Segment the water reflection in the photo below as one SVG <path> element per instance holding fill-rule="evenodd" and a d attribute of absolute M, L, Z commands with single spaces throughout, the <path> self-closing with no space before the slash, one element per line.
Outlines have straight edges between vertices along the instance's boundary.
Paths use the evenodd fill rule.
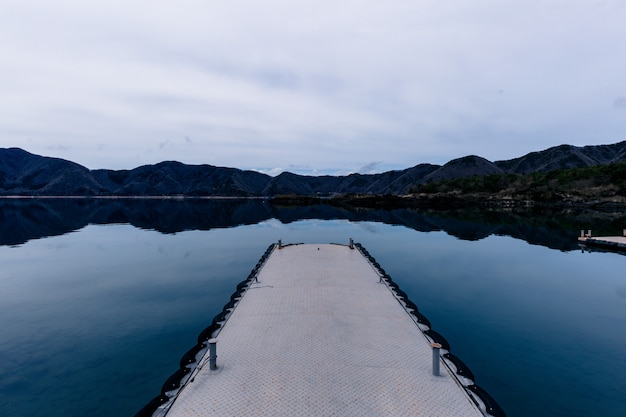
<path fill-rule="evenodd" d="M 574 213 L 431 212 L 408 210 L 349 210 L 326 206 L 304 207 L 276 207 L 260 201 L 159 201 L 27 200 L 0 202 L 0 416 L 131 416 L 160 391 L 162 382 L 178 367 L 179 357 L 195 343 L 197 335 L 228 300 L 237 282 L 246 277 L 270 242 L 347 242 L 349 236 L 362 243 L 450 342 L 453 350 L 473 371 L 479 384 L 495 397 L 511 417 L 564 415 L 580 417 L 589 415 L 622 416 L 626 414 L 624 375 L 626 371 L 626 304 L 625 257 L 609 253 L 580 254 L 576 239 L 579 229 L 622 230 L 623 216 L 591 217 Z"/>
<path fill-rule="evenodd" d="M 621 231 L 626 223 L 626 214 L 570 211 L 533 211 L 459 210 L 443 211 L 408 209 L 383 210 L 379 209 L 347 209 L 328 205 L 306 206 L 277 206 L 263 200 L 220 200 L 76 199 L 0 199 L 0 245 L 18 245 L 34 239 L 65 234 L 82 228 L 89 224 L 129 224 L 142 229 L 154 230 L 164 233 L 173 233 L 189 230 L 207 230 L 254 224 L 271 219 L 278 219 L 282 224 L 308 219 L 367 221 L 403 226 L 421 232 L 443 231 L 462 240 L 480 240 L 492 235 L 510 236 L 527 242 L 565 251 L 576 250 L 578 246 L 576 239 L 581 229 L 593 229 L 595 234 L 613 235 Z"/>

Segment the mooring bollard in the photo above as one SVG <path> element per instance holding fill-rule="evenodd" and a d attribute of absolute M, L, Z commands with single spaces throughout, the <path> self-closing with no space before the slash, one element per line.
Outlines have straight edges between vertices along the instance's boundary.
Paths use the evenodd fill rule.
<path fill-rule="evenodd" d="M 626 237 L 626 229 L 623 229 L 623 236 Z"/>
<path fill-rule="evenodd" d="M 585 235 L 584 230 L 581 229 L 581 237 L 583 237 L 584 239 Z"/>
<path fill-rule="evenodd" d="M 433 343 L 431 344 L 432 348 L 432 353 L 433 365 L 432 372 L 434 376 L 440 376 L 440 350 L 442 346 L 441 344 L 437 343 Z"/>
<path fill-rule="evenodd" d="M 278 241 L 278 249 L 282 249 L 282 241 L 280 238 Z"/>
<path fill-rule="evenodd" d="M 591 237 L 592 235 L 592 231 L 590 228 L 588 231 L 588 235 L 586 236 Z"/>
<path fill-rule="evenodd" d="M 350 238 L 349 248 L 352 249 L 354 249 L 354 243 L 353 238 Z M 626 230 L 625 231 L 626 233 Z"/>
<path fill-rule="evenodd" d="M 213 338 L 208 341 L 209 343 L 209 358 L 210 370 L 215 370 L 217 369 L 216 358 L 217 358 L 216 349 L 217 339 Z"/>

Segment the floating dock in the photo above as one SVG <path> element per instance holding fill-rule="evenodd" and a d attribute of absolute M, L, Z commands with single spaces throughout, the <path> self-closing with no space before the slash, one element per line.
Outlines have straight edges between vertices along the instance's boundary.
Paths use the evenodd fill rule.
<path fill-rule="evenodd" d="M 626 233 L 625 236 L 601 236 L 595 237 L 589 236 L 582 236 L 578 238 L 579 243 L 586 245 L 590 245 L 595 246 L 621 251 L 626 251 Z"/>
<path fill-rule="evenodd" d="M 224 311 L 199 338 L 199 345 L 181 360 L 181 370 L 166 382 L 162 392 L 141 415 L 176 417 L 201 416 L 286 416 L 461 416 L 506 415 L 487 394 L 474 384 L 473 376 L 456 357 L 450 356 L 448 343 L 429 328 L 430 323 L 417 312 L 417 308 L 360 245 L 321 244 L 275 245 L 270 247 L 246 282 L 241 284 Z"/>

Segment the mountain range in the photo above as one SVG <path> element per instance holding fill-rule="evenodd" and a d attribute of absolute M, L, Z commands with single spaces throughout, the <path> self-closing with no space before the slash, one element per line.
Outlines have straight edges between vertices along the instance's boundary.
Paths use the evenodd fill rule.
<path fill-rule="evenodd" d="M 20 148 L 0 148 L 0 196 L 187 196 L 264 197 L 280 195 L 305 195 L 360 194 L 405 195 L 416 185 L 459 178 L 495 174 L 525 174 L 622 162 L 626 162 L 626 141 L 613 144 L 578 147 L 571 145 L 562 145 L 531 153 L 515 159 L 492 162 L 479 156 L 472 155 L 452 160 L 444 165 L 422 163 L 403 170 L 389 171 L 377 174 L 352 174 L 344 176 L 306 176 L 285 172 L 274 177 L 255 171 L 207 165 L 189 165 L 173 161 L 167 161 L 152 165 L 145 165 L 129 170 L 89 169 L 71 161 L 32 154 Z"/>

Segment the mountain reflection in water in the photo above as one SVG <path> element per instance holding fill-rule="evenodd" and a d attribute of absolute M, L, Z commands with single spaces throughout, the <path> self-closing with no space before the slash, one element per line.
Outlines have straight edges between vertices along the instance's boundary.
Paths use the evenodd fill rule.
<path fill-rule="evenodd" d="M 620 232 L 626 223 L 626 214 L 576 211 L 562 211 L 558 212 L 529 210 L 513 211 L 470 209 L 466 210 L 422 210 L 409 208 L 387 209 L 342 208 L 324 204 L 311 206 L 277 206 L 266 200 L 252 199 L 78 199 L 0 199 L 0 245 L 19 245 L 33 239 L 61 235 L 78 230 L 90 224 L 129 224 L 142 229 L 155 230 L 162 233 L 174 233 L 190 230 L 206 230 L 256 224 L 269 219 L 276 219 L 284 224 L 307 219 L 365 221 L 377 222 L 393 225 L 399 225 L 422 232 L 443 231 L 462 240 L 476 241 L 492 235 L 510 236 L 534 244 L 565 251 L 576 250 L 578 246 L 576 239 L 582 229 L 593 230 L 594 234 L 614 235 Z"/>
<path fill-rule="evenodd" d="M 279 206 L 263 200 L 0 199 L 0 416 L 76 416 L 107 417 L 134 414 L 159 392 L 163 383 L 178 367 L 179 361 L 229 299 L 237 284 L 250 272 L 270 242 L 347 243 L 350 237 L 363 244 L 442 335 L 449 341 L 453 351 L 475 373 L 477 383 L 488 391 L 511 417 L 565 415 L 575 417 L 598 415 L 617 417 L 625 416 L 623 376 L 626 372 L 626 308 L 625 257 L 611 253 L 580 254 L 576 239 L 583 228 L 597 234 L 618 234 L 624 227 L 625 214 L 521 211 L 424 211 L 412 209 L 350 209 L 331 206 Z"/>

